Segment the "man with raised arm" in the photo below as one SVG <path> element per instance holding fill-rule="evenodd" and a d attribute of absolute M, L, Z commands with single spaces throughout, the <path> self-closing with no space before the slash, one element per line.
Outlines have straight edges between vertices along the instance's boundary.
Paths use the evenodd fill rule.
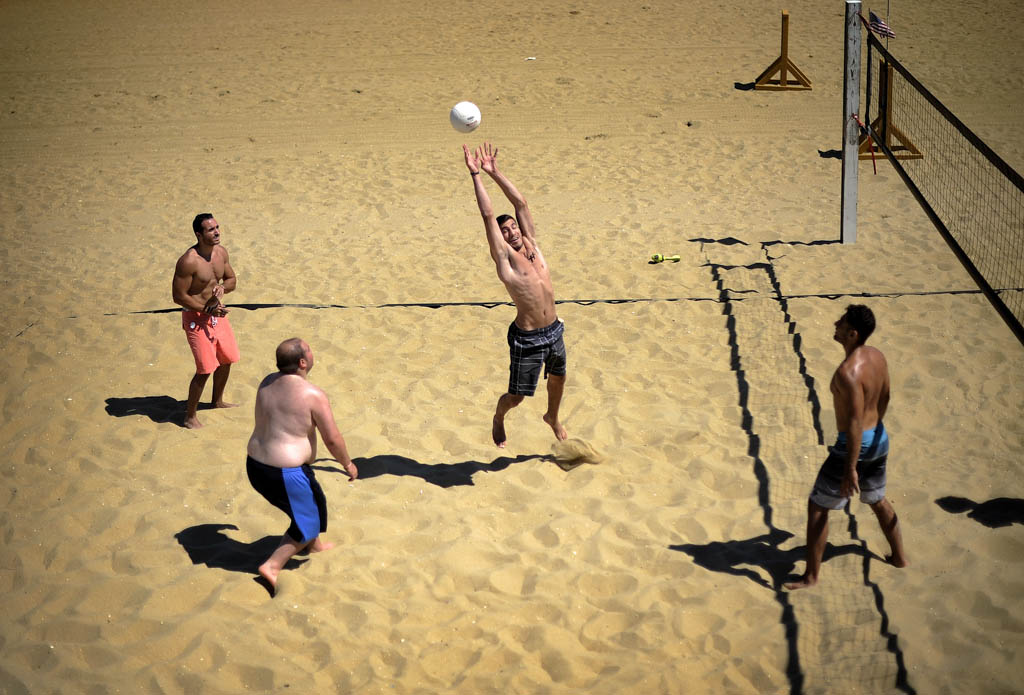
<path fill-rule="evenodd" d="M 201 213 L 193 219 L 193 230 L 198 242 L 188 249 L 177 261 L 172 282 L 172 300 L 183 307 L 182 325 L 194 357 L 196 370 L 189 387 L 184 426 L 192 429 L 203 427 L 197 416 L 198 403 L 209 376 L 213 372 L 212 406 L 216 408 L 235 407 L 232 403 L 225 402 L 223 396 L 232 363 L 239 361 L 239 352 L 227 314 L 229 310 L 221 301 L 224 295 L 236 288 L 236 276 L 230 264 L 227 251 L 220 243 L 220 226 L 211 213 Z"/>
<path fill-rule="evenodd" d="M 557 316 L 553 290 L 548 267 L 537 243 L 532 215 L 524 197 L 499 170 L 497 162 L 498 148 L 486 143 L 473 153 L 463 144 L 465 161 L 473 181 L 477 203 L 484 222 L 488 245 L 499 276 L 517 309 L 516 319 L 509 325 L 510 373 L 508 391 L 499 398 L 492 422 L 492 438 L 497 447 L 506 447 L 505 419 L 507 412 L 521 403 L 525 397 L 534 395 L 543 365 L 547 386 L 548 404 L 543 419 L 552 429 L 557 439 L 564 440 L 568 436 L 558 417 L 566 376 L 566 353 L 563 338 L 564 325 Z M 481 171 L 485 172 L 499 187 L 514 208 L 515 216 L 503 215 L 495 217 L 490 198 L 482 180 Z"/>
<path fill-rule="evenodd" d="M 322 541 L 319 535 L 327 530 L 327 511 L 325 497 L 310 465 L 316 458 L 318 430 L 329 451 L 354 481 L 359 472 L 348 454 L 345 440 L 338 429 L 326 394 L 306 378 L 315 363 L 309 344 L 298 338 L 292 338 L 281 343 L 276 350 L 278 372 L 265 376 L 258 389 L 255 408 L 255 426 L 247 447 L 247 475 L 252 486 L 272 504 L 289 516 L 291 523 L 274 552 L 259 568 L 259 573 L 276 593 L 278 574 L 291 557 L 305 548 L 314 553 L 330 549 L 335 544 Z"/>
<path fill-rule="evenodd" d="M 885 497 L 887 456 L 889 451 L 889 439 L 883 423 L 890 396 L 890 381 L 885 356 L 877 349 L 864 344 L 876 327 L 873 312 L 866 305 L 849 305 L 841 318 L 835 322 L 834 340 L 843 345 L 846 356 L 833 375 L 830 388 L 833 395 L 838 433 L 837 440 L 820 469 L 809 499 L 805 572 L 798 581 L 786 584 L 787 589 L 807 588 L 817 583 L 828 534 L 828 515 L 830 510 L 842 509 L 853 495 L 859 492 L 861 501 L 870 505 L 891 548 L 891 555 L 886 558 L 895 568 L 907 566 L 898 519 L 893 507 Z"/>

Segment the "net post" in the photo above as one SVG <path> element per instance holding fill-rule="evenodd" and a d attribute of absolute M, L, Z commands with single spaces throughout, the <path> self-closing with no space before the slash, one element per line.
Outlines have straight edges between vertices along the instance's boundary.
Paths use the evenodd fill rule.
<path fill-rule="evenodd" d="M 846 5 L 845 22 L 843 137 L 841 213 L 841 243 L 846 244 L 853 244 L 856 240 L 858 183 L 857 174 L 858 165 L 859 127 L 854 117 L 859 110 L 861 35 L 860 16 L 861 0 L 845 0 Z"/>

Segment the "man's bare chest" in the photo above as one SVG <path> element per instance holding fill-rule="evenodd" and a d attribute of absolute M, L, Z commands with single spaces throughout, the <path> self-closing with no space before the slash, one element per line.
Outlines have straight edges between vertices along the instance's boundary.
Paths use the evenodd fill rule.
<path fill-rule="evenodd" d="M 200 281 L 205 281 L 220 280 L 224 275 L 225 262 L 220 258 L 214 255 L 209 261 L 196 253 L 194 268 L 194 278 Z"/>

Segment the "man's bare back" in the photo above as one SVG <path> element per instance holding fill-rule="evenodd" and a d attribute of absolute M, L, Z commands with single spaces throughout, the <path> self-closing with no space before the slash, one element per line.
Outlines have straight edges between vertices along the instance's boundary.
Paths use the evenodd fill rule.
<path fill-rule="evenodd" d="M 257 392 L 254 430 L 248 443 L 247 471 L 252 485 L 273 504 L 289 514 L 293 524 L 288 528 L 302 533 L 294 538 L 286 530 L 277 549 L 257 570 L 275 594 L 279 572 L 294 554 L 304 549 L 316 552 L 332 549 L 333 543 L 324 542 L 320 535 L 326 528 L 327 517 L 326 500 L 309 465 L 315 460 L 317 431 L 324 440 L 324 444 L 353 480 L 358 476 L 358 471 L 348 454 L 345 441 L 337 427 L 326 394 L 306 379 L 314 364 L 314 357 L 308 344 L 296 337 L 285 341 L 278 346 L 276 357 L 279 371 L 264 378 Z M 293 474 L 290 484 L 282 480 Z M 287 505 L 280 500 L 287 497 Z"/>
<path fill-rule="evenodd" d="M 879 404 L 888 402 L 889 390 L 889 378 L 886 360 L 880 350 L 870 346 L 862 345 L 853 350 L 836 369 L 830 384 L 830 390 L 833 395 L 837 427 L 838 431 L 849 432 L 852 427 L 859 427 L 861 431 L 874 428 L 882 417 Z M 855 413 L 856 409 L 853 404 L 858 401 L 862 404 L 859 415 Z M 852 423 L 855 418 L 858 422 Z"/>
<path fill-rule="evenodd" d="M 267 376 L 258 387 L 255 409 L 255 426 L 247 447 L 248 454 L 264 464 L 284 468 L 298 466 L 315 461 L 317 441 L 312 412 L 314 402 L 323 396 L 323 391 L 297 374 L 283 374 L 279 372 Z"/>
<path fill-rule="evenodd" d="M 247 446 L 248 454 L 265 465 L 286 468 L 299 466 L 315 461 L 317 447 L 317 429 L 331 453 L 346 470 L 353 480 L 356 476 L 356 469 L 348 454 L 344 439 L 338 429 L 326 394 L 307 379 L 308 372 L 314 367 L 314 357 L 308 344 L 298 339 L 290 339 L 278 347 L 279 353 L 293 356 L 297 368 L 288 367 L 265 377 L 258 389 L 256 401 L 254 430 Z"/>

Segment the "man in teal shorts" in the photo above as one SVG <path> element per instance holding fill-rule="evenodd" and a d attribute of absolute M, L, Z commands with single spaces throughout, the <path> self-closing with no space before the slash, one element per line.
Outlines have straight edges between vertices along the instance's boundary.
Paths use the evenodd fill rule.
<path fill-rule="evenodd" d="M 892 549 L 887 561 L 895 567 L 905 567 L 908 563 L 903 547 L 898 517 L 885 495 L 887 458 L 889 443 L 883 420 L 890 398 L 890 383 L 886 360 L 880 351 L 864 344 L 875 328 L 875 318 L 869 307 L 862 305 L 849 305 L 843 315 L 835 324 L 834 339 L 844 346 L 846 357 L 834 373 L 830 386 L 834 402 L 838 433 L 837 441 L 820 470 L 808 502 L 806 561 L 805 573 L 797 581 L 784 585 L 789 589 L 807 588 L 817 583 L 828 534 L 828 515 L 830 510 L 843 508 L 854 494 L 859 492 L 861 501 L 871 506 Z"/>

